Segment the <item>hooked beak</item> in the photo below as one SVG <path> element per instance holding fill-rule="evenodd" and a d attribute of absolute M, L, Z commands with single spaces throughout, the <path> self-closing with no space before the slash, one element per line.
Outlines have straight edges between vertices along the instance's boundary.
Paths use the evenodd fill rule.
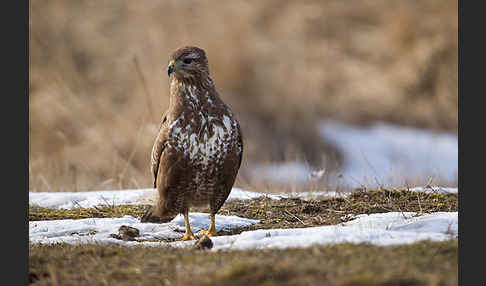
<path fill-rule="evenodd" d="M 169 77 L 171 73 L 175 72 L 175 65 L 174 60 L 172 60 L 169 62 L 168 69 L 168 75 Z"/>

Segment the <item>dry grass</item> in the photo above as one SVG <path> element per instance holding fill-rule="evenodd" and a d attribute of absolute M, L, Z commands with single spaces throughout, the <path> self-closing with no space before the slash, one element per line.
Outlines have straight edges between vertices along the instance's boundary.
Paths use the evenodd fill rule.
<path fill-rule="evenodd" d="M 365 286 L 458 285 L 458 254 L 457 241 L 439 243 L 422 242 L 409 245 L 382 247 L 365 244 L 354 245 L 348 244 L 309 247 L 304 249 L 229 251 L 210 252 L 160 247 L 126 247 L 114 245 L 83 245 L 79 246 L 63 245 L 29 245 L 29 280 L 32 285 L 188 285 L 196 284 L 201 285 L 320 285 Z"/>
<path fill-rule="evenodd" d="M 241 177 L 248 162 L 299 159 L 316 166 L 334 167 L 339 165 L 339 156 L 334 147 L 323 144 L 314 129 L 315 120 L 327 117 L 363 124 L 375 120 L 384 120 L 409 125 L 456 131 L 457 127 L 457 1 L 447 0 L 403 1 L 396 0 L 336 1 L 230 1 L 226 2 L 174 1 L 145 1 L 143 6 L 131 1 L 50 1 L 30 0 L 30 138 L 29 183 L 31 191 L 52 191 L 137 188 L 150 186 L 149 157 L 159 120 L 168 103 L 166 69 L 168 54 L 176 48 L 188 44 L 201 46 L 207 51 L 213 78 L 224 99 L 233 109 L 240 120 L 245 138 L 245 150 Z"/>

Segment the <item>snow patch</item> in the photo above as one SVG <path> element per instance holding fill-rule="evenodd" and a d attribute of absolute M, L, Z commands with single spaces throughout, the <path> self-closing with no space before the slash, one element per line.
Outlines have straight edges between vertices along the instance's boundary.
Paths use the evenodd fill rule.
<path fill-rule="evenodd" d="M 152 188 L 148 189 L 122 190 L 93 191 L 83 192 L 29 192 L 29 205 L 57 209 L 90 208 L 98 206 L 113 206 L 125 204 L 153 204 L 157 196 L 157 191 Z M 327 191 L 299 192 L 293 193 L 279 193 L 269 194 L 249 191 L 234 187 L 226 201 L 237 200 L 250 200 L 256 198 L 266 197 L 270 199 L 297 198 L 306 200 L 324 197 L 347 197 L 350 193 Z M 445 194 L 458 192 L 458 188 L 449 188 L 436 186 L 430 187 L 417 187 L 408 189 L 411 191 L 428 193 L 435 192 Z"/>
<path fill-rule="evenodd" d="M 420 215 L 410 212 L 403 213 L 397 212 L 386 213 L 356 216 L 354 220 L 338 225 L 289 229 L 275 229 L 248 231 L 235 235 L 211 237 L 214 245 L 213 250 L 224 249 L 249 249 L 307 247 L 318 244 L 353 243 L 369 243 L 377 245 L 387 245 L 408 244 L 423 240 L 440 241 L 446 241 L 457 237 L 458 229 L 458 212 L 442 212 Z M 111 233 L 116 233 L 121 225 L 127 225 L 140 229 L 140 240 L 147 240 L 165 238 L 181 238 L 184 230 L 184 222 L 182 217 L 177 217 L 171 222 L 162 224 L 150 223 L 142 223 L 137 219 L 130 216 L 126 216 L 122 218 L 98 218 L 74 220 L 36 221 L 29 222 L 29 235 L 31 243 L 58 243 L 62 242 L 74 244 L 85 243 L 114 243 L 126 245 L 149 245 L 153 246 L 170 245 L 176 247 L 184 247 L 194 244 L 194 241 L 179 241 L 170 243 L 145 241 L 121 241 L 107 236 Z M 254 224 L 259 221 L 232 216 L 222 216 L 216 215 L 216 230 L 229 230 Z M 207 229 L 209 225 L 209 214 L 192 213 L 189 215 L 192 230 L 196 233 L 202 229 Z"/>
<path fill-rule="evenodd" d="M 185 230 L 185 226 L 183 216 L 179 215 L 168 223 L 141 223 L 140 219 L 129 216 L 125 216 L 121 218 L 100 218 L 56 220 L 44 221 L 29 221 L 29 239 L 31 243 L 97 243 L 110 242 L 131 245 L 143 243 L 144 244 L 166 244 L 163 242 L 122 242 L 114 238 L 109 238 L 109 234 L 118 233 L 118 228 L 122 225 L 134 227 L 140 230 L 140 235 L 139 239 L 143 240 L 162 239 L 162 238 L 171 239 L 181 238 Z M 216 215 L 215 226 L 217 231 L 223 230 L 230 231 L 233 229 L 247 226 L 258 223 L 260 221 L 233 216 L 226 216 Z M 203 213 L 189 213 L 189 219 L 192 231 L 196 233 L 204 229 L 208 229 L 210 222 L 209 214 Z"/>
<path fill-rule="evenodd" d="M 254 249 L 273 248 L 306 247 L 318 244 L 355 243 L 369 243 L 377 245 L 387 245 L 408 244 L 423 240 L 442 241 L 450 240 L 457 234 L 458 224 L 457 213 L 436 213 L 413 217 L 416 213 L 404 213 L 393 212 L 381 214 L 358 215 L 355 220 L 339 225 L 306 228 L 286 229 L 279 229 L 248 231 L 235 236 L 217 237 L 213 238 L 214 249 Z"/>
<path fill-rule="evenodd" d="M 431 177 L 433 181 L 449 185 L 457 184 L 458 168 L 458 140 L 457 135 L 450 133 L 441 133 L 423 129 L 413 128 L 384 123 L 377 123 L 368 127 L 360 127 L 333 121 L 320 121 L 318 125 L 318 131 L 323 140 L 334 145 L 343 156 L 343 169 L 338 171 L 315 170 L 304 162 L 296 161 L 291 161 L 280 163 L 265 164 L 249 163 L 249 167 L 245 170 L 252 177 L 278 184 L 284 184 L 295 183 L 299 184 L 306 183 L 325 177 L 329 186 L 333 188 L 339 186 L 354 188 L 359 187 L 375 188 L 380 186 L 391 187 L 404 187 L 409 182 L 417 184 L 427 184 Z"/>
<path fill-rule="evenodd" d="M 377 187 L 381 184 L 390 187 L 404 186 L 407 181 L 421 181 L 426 182 L 430 178 L 434 178 L 444 184 L 453 184 L 457 182 L 458 164 L 458 139 L 455 134 L 434 132 L 428 130 L 398 126 L 393 124 L 377 123 L 366 128 L 362 128 L 331 121 L 326 121 L 319 124 L 320 133 L 324 140 L 335 145 L 344 154 L 344 166 L 342 172 L 342 180 L 336 180 L 336 184 L 340 183 L 353 187 L 364 185 L 369 188 Z"/>
<path fill-rule="evenodd" d="M 29 192 L 29 205 L 57 209 L 90 208 L 95 206 L 129 204 L 140 204 L 143 198 L 151 195 L 155 196 L 156 192 L 155 189 L 132 189 L 134 190 L 102 191 L 76 192 Z"/>
<path fill-rule="evenodd" d="M 252 163 L 248 169 L 249 175 L 255 178 L 263 180 L 268 180 L 272 182 L 279 183 L 303 183 L 308 181 L 311 170 L 309 166 L 305 164 L 296 161 L 294 162 L 287 162 L 271 164 L 258 164 Z"/>
<path fill-rule="evenodd" d="M 151 187 L 150 189 L 120 190 L 97 191 L 79 192 L 29 192 L 29 205 L 57 209 L 90 208 L 97 206 L 113 206 L 125 204 L 153 204 L 157 196 L 157 191 Z M 247 200 L 255 198 L 266 197 L 271 199 L 292 198 L 311 199 L 323 196 L 333 197 L 338 196 L 345 196 L 345 193 L 327 192 L 311 192 L 291 193 L 269 194 L 248 191 L 238 188 L 233 188 L 227 200 L 227 201 L 236 200 Z"/>
<path fill-rule="evenodd" d="M 419 192 L 430 193 L 448 194 L 455 193 L 457 194 L 458 192 L 458 188 L 445 187 L 437 186 L 428 186 L 426 187 L 418 187 L 410 188 L 409 191 Z"/>

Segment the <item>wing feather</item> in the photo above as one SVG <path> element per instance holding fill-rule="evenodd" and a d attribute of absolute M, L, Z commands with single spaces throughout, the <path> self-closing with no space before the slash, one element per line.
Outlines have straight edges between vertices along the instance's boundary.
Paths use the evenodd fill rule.
<path fill-rule="evenodd" d="M 239 156 L 238 169 L 237 169 L 238 171 L 241 165 L 243 153 L 243 136 L 240 128 L 238 123 L 238 138 L 239 152 Z"/>
<path fill-rule="evenodd" d="M 164 115 L 157 137 L 155 140 L 152 150 L 151 157 L 151 169 L 153 177 L 153 185 L 155 189 L 156 187 L 157 177 L 160 161 L 161 156 L 166 146 L 167 136 L 167 129 L 163 127 L 165 123 L 168 115 Z"/>

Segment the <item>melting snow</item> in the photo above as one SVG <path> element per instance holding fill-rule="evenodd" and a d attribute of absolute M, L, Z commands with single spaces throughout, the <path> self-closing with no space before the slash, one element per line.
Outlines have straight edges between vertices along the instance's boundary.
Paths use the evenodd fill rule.
<path fill-rule="evenodd" d="M 29 205 L 58 209 L 71 209 L 79 207 L 86 208 L 91 208 L 96 206 L 130 204 L 149 204 L 153 202 L 157 196 L 156 189 L 149 189 L 121 190 L 96 191 L 80 192 L 29 192 Z M 248 191 L 237 188 L 233 188 L 227 200 L 243 200 L 263 197 L 267 197 L 272 199 L 289 198 L 296 198 L 311 199 L 320 196 L 346 196 L 344 194 L 333 192 L 308 192 L 292 193 L 270 194 L 261 193 Z"/>
<path fill-rule="evenodd" d="M 292 182 L 303 183 L 308 181 L 311 170 L 309 166 L 303 163 L 290 161 L 290 162 L 267 164 L 248 164 L 251 166 L 245 171 L 249 172 L 250 176 L 260 179 L 267 180 L 278 183 L 281 182 L 285 183 Z"/>
<path fill-rule="evenodd" d="M 454 193 L 458 193 L 458 188 L 445 187 L 435 186 L 430 186 L 426 187 L 417 187 L 411 188 L 408 190 L 416 192 L 434 193 L 434 192 L 442 194 Z"/>
<path fill-rule="evenodd" d="M 456 237 L 458 230 L 458 212 L 439 212 L 414 217 L 415 213 L 390 212 L 381 214 L 361 215 L 356 216 L 354 220 L 338 225 L 290 229 L 276 229 L 248 231 L 235 235 L 213 237 L 214 249 L 232 249 L 306 247 L 316 244 L 351 243 L 361 243 L 365 242 L 380 245 L 406 244 L 422 240 L 443 241 Z M 137 245 L 141 244 L 154 246 L 169 245 L 180 247 L 192 245 L 194 241 L 178 241 L 169 243 L 148 241 L 123 241 L 107 237 L 112 233 L 116 233 L 121 224 L 131 226 L 140 229 L 140 239 L 145 240 L 165 238 L 181 238 L 184 230 L 184 222 L 182 216 L 178 216 L 171 222 L 162 224 L 150 223 L 140 223 L 139 219 L 128 216 L 121 218 L 100 218 L 73 220 L 35 221 L 29 222 L 30 243 L 57 243 L 62 242 L 75 244 L 80 243 L 115 243 L 127 245 Z M 216 230 L 229 230 L 257 223 L 259 221 L 233 216 L 216 216 Z M 209 215 L 200 213 L 190 213 L 191 228 L 196 233 L 202 229 L 207 229 L 209 225 Z"/>
<path fill-rule="evenodd" d="M 131 216 L 125 216 L 121 218 L 94 218 L 73 220 L 71 219 L 64 220 L 34 221 L 29 221 L 29 232 L 30 242 L 35 243 L 57 243 L 61 242 L 72 243 L 89 243 L 106 242 L 121 243 L 130 245 L 142 243 L 140 242 L 127 242 L 107 237 L 112 233 L 117 234 L 119 226 L 124 225 L 134 227 L 140 230 L 140 239 L 145 240 L 164 238 L 174 239 L 182 237 L 185 229 L 183 216 L 179 215 L 168 223 L 141 223 L 139 219 Z M 223 216 L 217 215 L 215 222 L 216 230 L 230 230 L 258 223 L 258 220 L 247 219 L 234 216 Z M 189 218 L 191 225 L 191 229 L 196 233 L 203 229 L 208 229 L 210 221 L 209 214 L 201 213 L 190 213 Z M 142 242 L 145 244 L 149 244 L 159 245 L 165 242 Z"/>
<path fill-rule="evenodd" d="M 79 207 L 86 208 L 91 208 L 95 206 L 106 205 L 135 204 L 140 204 L 143 199 L 148 196 L 155 195 L 155 189 L 135 189 L 137 190 L 103 191 L 75 192 L 29 192 L 29 204 L 31 205 L 56 209 L 71 209 Z"/>
<path fill-rule="evenodd" d="M 291 247 L 305 247 L 315 244 L 327 244 L 347 242 L 354 243 L 364 242 L 381 245 L 412 243 L 421 240 L 443 241 L 456 237 L 458 229 L 458 212 L 440 212 L 417 216 L 413 213 L 390 212 L 386 213 L 355 216 L 353 220 L 339 225 L 290 229 L 277 229 L 246 231 L 236 235 L 213 237 L 214 249 L 282 248 Z M 185 229 L 183 217 L 179 215 L 168 223 L 140 223 L 140 219 L 129 216 L 118 218 L 94 218 L 73 220 L 29 221 L 29 239 L 31 243 L 114 243 L 126 245 L 136 245 L 140 244 L 156 246 L 167 245 L 166 242 L 145 241 L 164 238 L 169 239 L 181 238 Z M 155 189 L 140 189 L 142 190 L 100 191 L 69 193 L 29 193 L 29 204 L 53 208 L 92 207 L 101 204 L 136 204 L 145 199 L 147 195 L 155 195 Z M 325 192 L 300 193 L 296 194 L 267 194 L 252 192 L 234 188 L 229 199 L 249 199 L 264 196 L 274 199 L 289 197 L 311 198 L 318 195 L 339 195 Z M 228 231 L 258 223 L 260 221 L 234 216 L 216 215 L 216 229 Z M 121 225 L 131 226 L 140 230 L 140 241 L 122 241 L 108 236 L 117 233 Z M 208 228 L 210 220 L 208 214 L 200 213 L 189 213 L 191 227 L 195 233 Z M 410 191 L 457 193 L 457 188 L 430 187 L 426 188 L 418 187 Z M 176 247 L 192 245 L 194 241 L 168 243 Z"/>
<path fill-rule="evenodd" d="M 414 213 L 406 213 L 390 212 L 390 213 L 363 215 L 357 216 L 355 220 L 339 225 L 305 228 L 260 230 L 244 232 L 239 235 L 228 237 L 217 237 L 213 240 L 215 245 L 214 249 L 284 248 L 291 247 L 307 247 L 315 244 L 354 243 L 370 243 L 378 245 L 385 245 L 406 244 L 424 240 L 442 241 L 451 239 L 457 232 L 457 213 L 436 213 L 413 217 Z"/>
<path fill-rule="evenodd" d="M 434 178 L 445 184 L 453 184 L 457 182 L 458 162 L 458 139 L 455 134 L 434 132 L 422 129 L 403 127 L 390 124 L 378 123 L 366 128 L 359 128 L 335 122 L 327 122 L 320 123 L 320 133 L 324 140 L 334 144 L 344 154 L 344 167 L 342 171 L 343 183 L 352 187 L 358 187 L 362 185 L 369 187 L 375 187 L 381 184 L 388 186 L 404 186 L 406 181 L 421 181 L 426 182 L 430 178 Z"/>
<path fill-rule="evenodd" d="M 456 135 L 451 133 L 441 133 L 422 129 L 405 127 L 386 123 L 377 123 L 368 127 L 361 127 L 330 121 L 323 121 L 318 124 L 318 131 L 323 140 L 334 145 L 343 156 L 343 169 L 338 172 L 330 172 L 326 174 L 324 170 L 314 170 L 304 162 L 287 162 L 279 164 L 249 164 L 248 174 L 259 179 L 268 180 L 274 183 L 304 183 L 323 177 L 327 179 L 330 186 L 345 186 L 353 188 L 364 186 L 372 188 L 382 185 L 388 187 L 405 187 L 407 182 L 426 184 L 431 177 L 438 183 L 452 185 L 457 183 L 458 161 L 458 139 Z"/>

